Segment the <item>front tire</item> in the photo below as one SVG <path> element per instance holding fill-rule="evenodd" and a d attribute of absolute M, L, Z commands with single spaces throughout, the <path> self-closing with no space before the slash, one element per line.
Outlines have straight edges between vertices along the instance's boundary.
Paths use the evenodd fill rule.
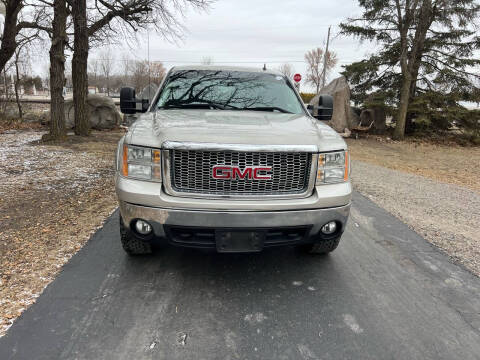
<path fill-rule="evenodd" d="M 132 231 L 125 226 L 120 215 L 120 237 L 123 249 L 130 256 L 152 254 L 152 247 L 150 243 L 141 239 L 140 239 L 133 234 Z"/>
<path fill-rule="evenodd" d="M 340 242 L 341 236 L 340 234 L 338 237 L 333 238 L 326 240 L 321 240 L 315 243 L 309 244 L 300 245 L 300 249 L 304 252 L 310 254 L 322 254 L 324 255 L 334 251 L 338 246 Z"/>

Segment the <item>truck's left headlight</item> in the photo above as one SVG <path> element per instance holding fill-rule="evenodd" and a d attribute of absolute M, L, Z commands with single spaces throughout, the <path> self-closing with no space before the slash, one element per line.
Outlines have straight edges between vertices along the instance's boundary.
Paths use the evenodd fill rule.
<path fill-rule="evenodd" d="M 123 148 L 121 172 L 123 176 L 136 179 L 143 180 L 161 182 L 161 151 L 157 149 L 127 145 L 123 144 Z"/>
<path fill-rule="evenodd" d="M 350 166 L 350 160 L 348 151 L 338 151 L 340 152 L 323 153 L 318 155 L 317 181 L 317 185 L 337 183 L 345 182 L 349 180 Z"/>

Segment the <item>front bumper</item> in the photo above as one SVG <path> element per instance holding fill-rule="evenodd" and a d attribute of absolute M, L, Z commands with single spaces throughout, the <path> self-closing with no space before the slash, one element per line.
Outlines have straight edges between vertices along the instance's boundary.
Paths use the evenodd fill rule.
<path fill-rule="evenodd" d="M 340 225 L 336 236 L 340 235 L 344 229 L 350 212 L 350 204 L 338 207 L 319 209 L 311 209 L 287 211 L 215 211 L 174 209 L 151 207 L 132 204 L 124 201 L 120 201 L 120 211 L 124 224 L 128 227 L 138 219 L 146 220 L 152 225 L 155 237 L 167 239 L 172 242 L 169 230 L 174 227 L 185 227 L 203 229 L 272 229 L 283 229 L 300 228 L 305 229 L 305 234 L 299 242 L 314 242 L 323 238 L 320 232 L 321 227 L 328 222 L 335 221 Z"/>

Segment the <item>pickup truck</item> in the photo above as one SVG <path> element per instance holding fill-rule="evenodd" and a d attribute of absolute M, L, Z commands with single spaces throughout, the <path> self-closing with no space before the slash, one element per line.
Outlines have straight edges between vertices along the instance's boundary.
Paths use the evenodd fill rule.
<path fill-rule="evenodd" d="M 332 117 L 333 99 L 327 95 L 321 96 L 318 105 L 306 107 L 290 80 L 276 71 L 237 67 L 191 66 L 171 68 L 152 100 L 136 99 L 134 88 L 121 88 L 121 111 L 125 114 L 141 113 L 118 144 L 115 180 L 120 212 L 120 237 L 123 248 L 129 255 L 148 254 L 156 243 L 163 242 L 178 246 L 211 249 L 224 253 L 258 252 L 268 247 L 283 246 L 296 246 L 309 253 L 326 254 L 337 248 L 349 215 L 352 190 L 350 179 L 350 161 L 347 145 L 338 134 L 321 120 L 328 121 Z"/>

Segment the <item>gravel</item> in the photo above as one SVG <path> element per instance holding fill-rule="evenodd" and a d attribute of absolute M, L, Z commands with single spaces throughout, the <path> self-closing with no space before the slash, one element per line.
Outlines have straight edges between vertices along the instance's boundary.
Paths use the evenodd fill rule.
<path fill-rule="evenodd" d="M 478 227 L 480 223 L 480 194 L 469 189 L 456 185 L 442 183 L 416 175 L 389 169 L 355 160 L 352 163 L 352 181 L 355 189 L 403 221 L 433 244 L 441 249 L 455 260 L 460 262 L 478 276 L 480 276 L 480 240 L 478 234 Z"/>

